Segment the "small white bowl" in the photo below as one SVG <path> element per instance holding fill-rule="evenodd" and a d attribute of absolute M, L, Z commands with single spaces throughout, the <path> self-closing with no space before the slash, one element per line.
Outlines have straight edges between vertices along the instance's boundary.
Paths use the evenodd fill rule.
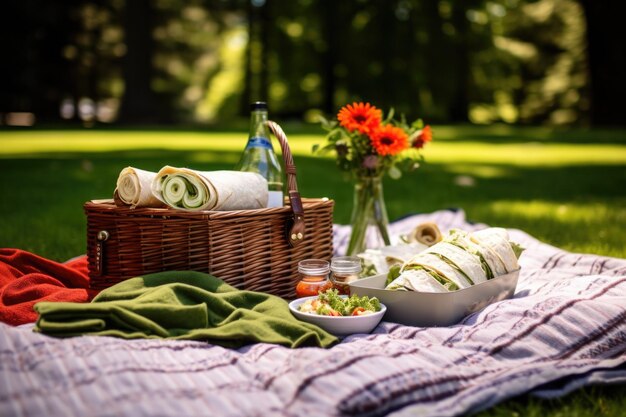
<path fill-rule="evenodd" d="M 337 336 L 345 336 L 360 333 L 370 333 L 380 322 L 386 311 L 386 306 L 381 303 L 381 310 L 375 313 L 358 316 L 327 316 L 301 312 L 298 310 L 301 304 L 310 299 L 316 299 L 318 296 L 312 296 L 297 299 L 289 303 L 289 308 L 293 315 L 300 320 L 314 324 L 320 327 L 330 333 Z"/>

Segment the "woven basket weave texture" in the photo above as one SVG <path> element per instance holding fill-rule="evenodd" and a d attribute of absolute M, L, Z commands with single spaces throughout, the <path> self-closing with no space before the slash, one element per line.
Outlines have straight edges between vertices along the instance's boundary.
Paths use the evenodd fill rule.
<path fill-rule="evenodd" d="M 91 201 L 84 204 L 87 220 L 87 251 L 92 289 L 103 289 L 129 278 L 162 271 L 180 271 L 191 270 L 209 273 L 240 289 L 264 292 L 290 299 L 295 297 L 295 286 L 298 280 L 298 264 L 301 260 L 313 258 L 330 260 L 332 254 L 332 222 L 334 201 L 327 199 L 301 199 L 297 190 L 296 171 L 286 136 L 277 124 L 269 122 L 270 128 L 280 142 L 287 175 L 289 199 L 284 207 L 233 211 L 187 211 L 168 208 L 130 208 L 116 205 L 112 200 Z M 294 230 L 303 232 L 297 238 Z"/>
<path fill-rule="evenodd" d="M 150 273 L 169 270 L 189 270 L 207 272 L 238 288 L 270 293 L 286 298 L 293 298 L 298 276 L 297 265 L 299 261 L 311 258 L 329 259 L 332 255 L 332 225 L 333 201 L 321 199 L 303 199 L 306 233 L 301 245 L 291 248 L 285 237 L 285 228 L 291 217 L 289 205 L 281 208 L 224 212 L 187 212 L 170 209 L 131 209 L 117 206 L 111 202 L 104 203 L 88 202 L 83 206 L 87 215 L 88 245 L 87 249 L 92 288 L 104 289 L 125 279 Z M 98 245 L 102 247 L 102 267 L 99 273 L 97 250 Z M 108 232 L 109 238 L 100 244 L 97 235 L 103 231 Z"/>

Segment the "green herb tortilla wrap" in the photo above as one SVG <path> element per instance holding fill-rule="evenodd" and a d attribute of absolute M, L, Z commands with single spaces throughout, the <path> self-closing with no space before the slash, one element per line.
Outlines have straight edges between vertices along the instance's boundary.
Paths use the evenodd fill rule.
<path fill-rule="evenodd" d="M 388 276 L 388 284 L 386 288 L 392 290 L 398 290 L 428 292 L 445 292 L 458 290 L 474 285 L 519 269 L 518 259 L 524 249 L 509 240 L 508 232 L 502 228 L 489 228 L 477 232 L 471 233 L 460 230 L 452 230 L 443 240 L 417 255 L 403 265 L 395 275 Z"/>
<path fill-rule="evenodd" d="M 505 268 L 506 272 L 510 272 L 519 268 L 518 259 L 521 252 L 517 253 L 518 247 L 508 241 L 508 234 L 506 230 L 502 228 L 490 228 L 473 233 L 470 238 L 474 242 L 481 246 L 490 248 L 495 252 Z"/>
<path fill-rule="evenodd" d="M 119 174 L 114 193 L 117 205 L 127 205 L 131 208 L 142 207 L 160 207 L 164 204 L 153 195 L 151 188 L 152 183 L 157 174 L 154 172 L 147 171 L 131 167 L 126 167 Z"/>
<path fill-rule="evenodd" d="M 260 175 L 256 173 L 233 171 L 218 171 L 202 172 L 189 169 L 166 166 L 159 171 L 152 183 L 152 191 L 160 200 L 173 208 L 191 210 L 214 210 L 219 211 L 267 208 L 268 196 L 268 190 L 267 181 Z"/>

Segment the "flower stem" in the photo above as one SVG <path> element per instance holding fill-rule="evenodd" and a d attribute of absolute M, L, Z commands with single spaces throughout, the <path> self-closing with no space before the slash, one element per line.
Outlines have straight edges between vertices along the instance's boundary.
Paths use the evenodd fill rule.
<path fill-rule="evenodd" d="M 368 228 L 372 229 L 377 239 L 376 246 L 390 245 L 390 240 L 388 230 L 388 219 L 383 195 L 382 180 L 380 176 L 376 177 L 360 177 L 354 185 L 354 194 L 353 207 L 351 219 L 352 231 L 347 251 L 347 255 L 354 255 L 363 252 L 367 246 Z"/>

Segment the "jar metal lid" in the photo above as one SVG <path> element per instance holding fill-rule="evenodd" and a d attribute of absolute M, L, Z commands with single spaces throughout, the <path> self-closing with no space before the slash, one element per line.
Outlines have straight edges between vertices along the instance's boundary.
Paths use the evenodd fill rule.
<path fill-rule="evenodd" d="M 332 272 L 349 274 L 355 273 L 359 273 L 362 269 L 361 262 L 361 258 L 354 256 L 344 256 L 340 257 L 336 257 L 332 258 L 331 263 L 331 268 Z"/>
<path fill-rule="evenodd" d="M 323 275 L 327 275 L 330 270 L 329 266 L 329 262 L 321 259 L 308 259 L 299 262 L 298 266 L 298 270 L 300 273 L 317 276 Z"/>

